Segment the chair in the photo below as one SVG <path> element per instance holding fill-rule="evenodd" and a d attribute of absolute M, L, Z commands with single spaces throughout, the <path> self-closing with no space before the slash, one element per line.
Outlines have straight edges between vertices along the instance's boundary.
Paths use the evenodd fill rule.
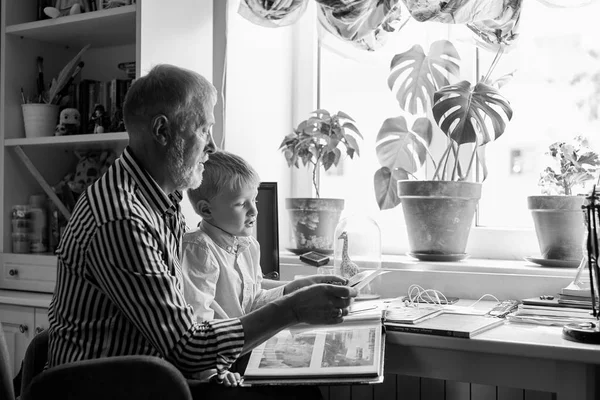
<path fill-rule="evenodd" d="M 10 375 L 11 367 L 11 362 L 9 356 L 8 349 L 1 322 L 0 323 L 0 399 L 13 400 L 15 398 L 12 379 Z"/>
<path fill-rule="evenodd" d="M 32 400 L 60 398 L 66 400 L 84 399 L 88 400 L 121 399 L 125 400 L 138 399 L 157 400 L 161 399 L 192 400 L 188 383 L 179 370 L 165 360 L 150 356 L 122 356 L 74 362 L 43 370 L 47 357 L 49 336 L 46 330 L 34 337 L 25 354 L 20 400 Z"/>

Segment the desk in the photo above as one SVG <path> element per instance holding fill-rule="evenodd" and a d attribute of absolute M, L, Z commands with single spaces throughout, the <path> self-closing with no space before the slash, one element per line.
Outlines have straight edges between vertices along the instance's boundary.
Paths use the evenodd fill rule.
<path fill-rule="evenodd" d="M 552 392 L 557 394 L 557 400 L 590 400 L 600 398 L 600 383 L 596 384 L 596 380 L 600 375 L 600 345 L 588 345 L 561 339 L 562 328 L 527 324 L 507 323 L 482 333 L 470 339 L 457 338 L 398 332 L 388 332 L 387 339 L 385 369 L 387 373 L 422 377 Z M 486 302 L 480 307 L 489 307 L 490 303 Z"/>

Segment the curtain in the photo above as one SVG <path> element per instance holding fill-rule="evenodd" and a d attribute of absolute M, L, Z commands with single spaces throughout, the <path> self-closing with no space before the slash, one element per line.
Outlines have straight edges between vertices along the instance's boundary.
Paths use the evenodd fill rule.
<path fill-rule="evenodd" d="M 254 23 L 268 27 L 277 27 L 290 25 L 296 22 L 303 14 L 309 1 L 316 1 L 318 9 L 318 21 L 325 30 L 336 37 L 368 51 L 373 51 L 383 46 L 388 36 L 399 31 L 410 18 L 420 22 L 432 22 L 458 24 L 466 24 L 475 35 L 477 44 L 495 52 L 499 46 L 510 46 L 518 36 L 518 27 L 522 0 L 374 0 L 240 0 L 239 14 Z M 599 0 L 537 0 L 547 6 L 554 7 L 573 7 L 586 5 Z"/>

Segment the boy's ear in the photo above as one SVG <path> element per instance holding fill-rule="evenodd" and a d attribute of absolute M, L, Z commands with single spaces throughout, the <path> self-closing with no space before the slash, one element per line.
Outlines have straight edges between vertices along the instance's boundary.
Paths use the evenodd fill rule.
<path fill-rule="evenodd" d="M 212 214 L 210 202 L 209 202 L 205 200 L 199 200 L 197 204 L 197 209 L 199 210 L 199 214 L 203 219 L 208 220 L 212 219 Z"/>

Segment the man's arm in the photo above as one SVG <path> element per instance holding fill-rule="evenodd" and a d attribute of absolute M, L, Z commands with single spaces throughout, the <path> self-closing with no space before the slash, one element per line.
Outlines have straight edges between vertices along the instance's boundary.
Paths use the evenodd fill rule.
<path fill-rule="evenodd" d="M 240 321 L 236 319 L 205 322 L 199 325 L 195 320 L 192 308 L 188 305 L 183 296 L 178 270 L 178 261 L 169 257 L 173 250 L 161 238 L 161 234 L 150 224 L 141 217 L 107 223 L 99 228 L 89 247 L 89 260 L 90 272 L 102 291 L 107 294 L 126 319 L 134 325 L 161 355 L 185 374 L 189 374 L 211 368 L 217 368 L 220 372 L 227 370 L 240 354 L 244 341 L 244 332 Z"/>
<path fill-rule="evenodd" d="M 245 340 L 242 353 L 248 352 L 281 330 L 285 328 L 300 322 L 311 324 L 332 324 L 341 323 L 348 312 L 348 308 L 357 293 L 354 289 L 344 286 L 324 284 L 317 284 L 300 289 L 291 294 L 282 297 L 240 318 L 244 329 Z"/>

